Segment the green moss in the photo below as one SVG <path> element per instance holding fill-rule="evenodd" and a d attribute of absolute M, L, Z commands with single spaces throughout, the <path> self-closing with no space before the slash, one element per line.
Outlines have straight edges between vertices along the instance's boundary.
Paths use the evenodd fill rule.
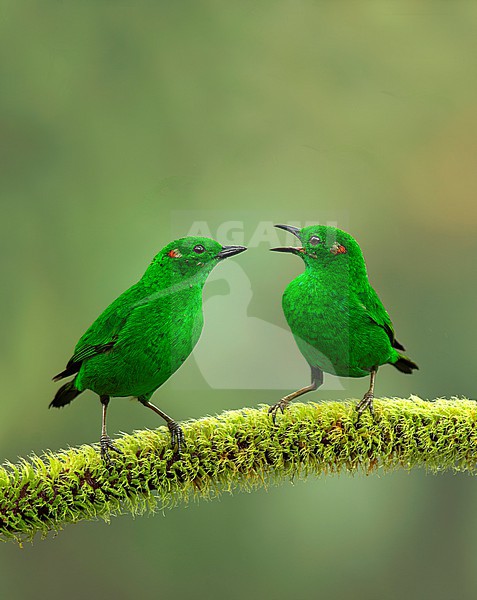
<path fill-rule="evenodd" d="M 61 529 L 65 524 L 87 519 L 105 519 L 126 512 L 137 514 L 186 501 L 194 497 L 213 498 L 224 492 L 239 489 L 249 490 L 287 479 L 321 474 L 384 471 L 400 468 L 424 467 L 434 472 L 445 469 L 474 472 L 477 453 L 477 403 L 469 400 L 439 400 L 429 403 L 414 397 L 409 400 L 389 399 L 375 401 L 375 417 L 365 413 L 358 424 L 353 402 L 293 404 L 273 425 L 265 407 L 227 412 L 217 417 L 208 417 L 183 424 L 187 445 L 181 460 L 174 463 L 167 428 L 139 431 L 116 440 L 124 455 L 114 455 L 115 461 L 109 471 L 101 460 L 97 448 L 86 446 L 38 456 L 0 467 L 0 533 L 3 539 L 21 540 L 34 538 L 35 533 Z"/>

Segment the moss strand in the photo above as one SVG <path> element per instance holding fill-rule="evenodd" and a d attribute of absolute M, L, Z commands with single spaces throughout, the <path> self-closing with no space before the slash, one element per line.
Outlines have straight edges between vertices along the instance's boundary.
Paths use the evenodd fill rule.
<path fill-rule="evenodd" d="M 65 524 L 101 518 L 107 521 L 113 515 L 129 512 L 135 514 L 177 504 L 195 497 L 212 498 L 225 491 L 240 489 L 249 490 L 288 479 L 320 474 L 388 471 L 398 468 L 424 467 L 434 472 L 446 469 L 474 472 L 477 454 L 477 403 L 470 400 L 440 400 L 429 402 L 413 397 L 409 400 L 387 399 L 375 401 L 375 415 L 364 414 L 357 425 L 354 402 L 295 403 L 277 419 L 277 426 L 273 425 L 265 407 L 226 412 L 217 417 L 209 417 L 183 423 L 187 445 L 181 460 L 174 463 L 168 430 L 162 427 L 154 431 L 146 430 L 123 436 L 116 441 L 123 454 L 114 456 L 114 465 L 108 470 L 101 461 L 97 447 L 87 445 L 41 456 L 32 455 L 16 464 L 7 463 L 0 467 L 0 539 L 22 540 L 32 539 L 37 532 L 59 531 Z"/>

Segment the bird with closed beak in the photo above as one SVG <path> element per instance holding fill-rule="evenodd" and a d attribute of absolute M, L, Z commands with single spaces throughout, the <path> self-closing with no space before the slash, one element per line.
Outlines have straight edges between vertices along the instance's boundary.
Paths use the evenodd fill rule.
<path fill-rule="evenodd" d="M 73 375 L 74 379 L 63 385 L 57 392 L 49 407 L 63 407 L 88 388 L 98 394 L 102 407 L 101 457 L 109 464 L 110 460 L 109 451 L 119 452 L 106 431 L 106 412 L 111 397 L 133 396 L 144 406 L 154 411 L 165 420 L 170 431 L 172 444 L 179 457 L 184 443 L 184 434 L 179 424 L 149 401 L 152 395 L 185 361 L 198 341 L 203 327 L 202 290 L 209 273 L 223 259 L 243 252 L 247 248 L 240 246 L 223 246 L 213 239 L 200 237 L 184 237 L 168 244 L 155 257 L 141 279 L 117 298 L 93 323 L 78 342 L 65 370 L 54 377 L 54 382 Z"/>
<path fill-rule="evenodd" d="M 402 372 L 409 374 L 419 366 L 402 353 L 404 347 L 397 341 L 391 320 L 377 294 L 369 282 L 364 258 L 359 245 L 351 235 L 335 227 L 320 225 L 314 225 L 301 229 L 287 225 L 275 225 L 299 238 L 300 246 L 274 247 L 271 251 L 291 253 L 303 259 L 305 266 L 305 271 L 290 283 L 283 294 L 282 304 L 284 313 L 299 349 L 311 368 L 311 384 L 284 397 L 269 409 L 274 421 L 279 410 L 283 412 L 289 402 L 306 393 L 315 390 L 322 384 L 324 372 L 347 377 L 370 377 L 369 389 L 357 406 L 358 416 L 368 408 L 372 414 L 376 373 L 381 365 L 390 364 Z"/>

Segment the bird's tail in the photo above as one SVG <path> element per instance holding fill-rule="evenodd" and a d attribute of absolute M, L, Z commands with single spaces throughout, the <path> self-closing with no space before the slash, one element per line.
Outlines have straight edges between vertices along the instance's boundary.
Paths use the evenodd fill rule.
<path fill-rule="evenodd" d="M 418 365 L 406 356 L 404 355 L 398 354 L 398 358 L 397 361 L 393 362 L 393 366 L 403 373 L 410 374 L 415 370 L 419 369 Z"/>
<path fill-rule="evenodd" d="M 65 384 L 59 388 L 54 398 L 49 405 L 49 408 L 54 407 L 59 408 L 64 406 L 68 404 L 83 392 L 79 390 L 75 387 L 75 382 L 74 380 Z"/>

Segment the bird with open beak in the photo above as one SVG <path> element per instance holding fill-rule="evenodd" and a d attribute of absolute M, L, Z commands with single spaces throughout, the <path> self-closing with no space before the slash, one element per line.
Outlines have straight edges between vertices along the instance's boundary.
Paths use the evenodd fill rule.
<path fill-rule="evenodd" d="M 271 251 L 295 254 L 304 260 L 306 270 L 287 286 L 282 301 L 284 313 L 299 349 L 311 368 L 311 384 L 284 397 L 269 409 L 274 421 L 278 410 L 284 411 L 289 402 L 306 393 L 315 390 L 322 384 L 324 372 L 347 377 L 370 377 L 369 389 L 357 406 L 358 415 L 368 408 L 372 414 L 376 373 L 380 365 L 391 364 L 401 372 L 409 374 L 419 367 L 401 352 L 405 349 L 396 339 L 392 322 L 381 301 L 369 282 L 364 258 L 357 242 L 350 234 L 331 226 L 315 225 L 300 229 L 287 225 L 275 225 L 299 238 L 300 246 L 272 247 Z"/>

